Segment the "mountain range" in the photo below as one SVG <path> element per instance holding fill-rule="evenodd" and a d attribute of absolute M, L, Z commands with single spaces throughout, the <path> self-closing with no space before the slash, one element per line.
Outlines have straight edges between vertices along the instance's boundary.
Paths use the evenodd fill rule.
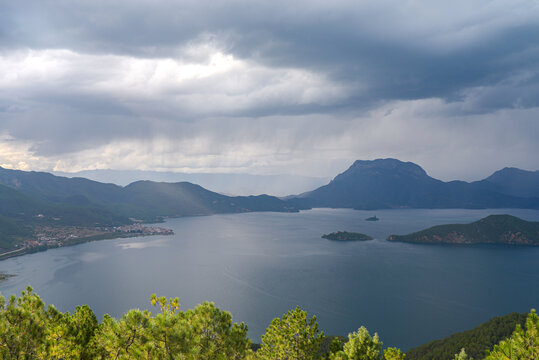
<path fill-rule="evenodd" d="M 69 206 L 88 209 L 93 208 L 99 208 L 125 218 L 135 218 L 147 221 L 151 221 L 164 217 L 173 217 L 256 211 L 296 211 L 298 210 L 278 198 L 266 195 L 250 196 L 228 196 L 210 191 L 198 185 L 187 182 L 170 183 L 147 181 L 136 181 L 124 187 L 113 184 L 102 183 L 82 178 L 68 178 L 41 172 L 27 172 L 0 168 L 0 186 L 7 187 L 15 194 L 15 192 L 27 202 L 31 200 L 46 210 L 48 206 L 62 207 Z M 2 211 L 0 206 L 0 215 L 4 215 Z"/>
<path fill-rule="evenodd" d="M 223 194 L 243 195 L 266 194 L 277 196 L 285 196 L 291 194 L 304 192 L 325 184 L 331 179 L 327 177 L 312 177 L 286 174 L 272 175 L 267 175 L 240 173 L 188 173 L 161 171 L 127 170 L 98 169 L 75 172 L 61 172 L 55 171 L 54 175 L 69 177 L 80 177 L 104 183 L 111 183 L 124 186 L 136 181 L 147 180 L 158 182 L 189 182 L 197 184 L 207 189 Z"/>
<path fill-rule="evenodd" d="M 174 217 L 262 211 L 294 212 L 315 207 L 366 209 L 401 208 L 528 208 L 539 209 L 539 171 L 527 171 L 514 168 L 505 168 L 480 181 L 472 182 L 455 181 L 445 182 L 431 177 L 418 165 L 393 159 L 378 159 L 370 161 L 358 160 L 348 169 L 337 176 L 326 185 L 305 193 L 279 198 L 267 195 L 249 196 L 227 196 L 188 182 L 174 182 L 137 181 L 125 186 L 99 182 L 79 177 L 68 178 L 44 172 L 24 171 L 0 168 L 0 248 L 8 249 L 23 237 L 28 236 L 34 225 L 61 226 L 108 226 L 130 224 L 136 219 L 148 222 L 157 221 L 165 217 Z"/>
<path fill-rule="evenodd" d="M 290 202 L 301 208 L 323 207 L 365 209 L 404 208 L 539 208 L 539 171 L 534 172 L 510 168 L 506 168 L 481 181 L 473 182 L 455 181 L 445 182 L 431 177 L 419 166 L 410 162 L 404 162 L 394 159 L 379 159 L 371 161 L 358 160 L 344 172 L 338 175 L 329 183 L 312 191 L 288 198 Z"/>

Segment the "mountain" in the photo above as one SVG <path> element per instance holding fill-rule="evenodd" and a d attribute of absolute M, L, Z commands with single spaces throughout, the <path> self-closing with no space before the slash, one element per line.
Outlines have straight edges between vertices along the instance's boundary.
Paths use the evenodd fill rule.
<path fill-rule="evenodd" d="M 330 183 L 314 190 L 294 197 L 288 197 L 289 201 L 299 207 L 321 207 L 371 209 L 394 208 L 501 208 L 539 208 L 539 198 L 520 197 L 500 192 L 490 183 L 486 184 L 482 182 L 470 183 L 459 181 L 444 182 L 431 177 L 419 166 L 410 162 L 404 162 L 394 159 L 379 159 L 371 161 L 358 160 L 348 169 L 334 178 Z"/>
<path fill-rule="evenodd" d="M 198 215 L 207 215 L 221 213 L 236 213 L 258 211 L 298 211 L 293 207 L 275 197 L 266 195 L 250 196 L 241 196 L 231 197 L 210 191 L 198 185 L 186 182 L 174 183 L 167 183 L 148 181 L 138 181 L 123 188 L 121 192 L 121 201 L 115 205 L 115 209 L 124 214 L 130 214 L 130 216 L 145 219 L 157 216 L 162 216 L 172 217 Z"/>
<path fill-rule="evenodd" d="M 406 235 L 390 235 L 387 240 L 392 241 L 433 244 L 498 244 L 521 245 L 539 245 L 539 222 L 531 222 L 509 215 L 491 215 L 475 222 L 467 224 L 452 224 L 435 226 L 425 230 Z"/>
<path fill-rule="evenodd" d="M 69 178 L 58 176 L 44 172 L 40 172 L 5 169 L 0 167 L 0 184 L 5 185 L 37 198 L 60 203 L 68 203 L 82 205 L 87 205 L 91 203 L 113 203 L 119 200 L 122 189 L 119 185 L 101 183 L 83 178 Z"/>
<path fill-rule="evenodd" d="M 28 225 L 33 225 L 37 224 L 44 225 L 94 226 L 106 226 L 130 223 L 130 221 L 125 217 L 115 214 L 108 210 L 97 205 L 89 204 L 80 205 L 67 202 L 63 203 L 55 202 L 27 194 L 4 185 L 0 185 L 0 215 Z"/>
<path fill-rule="evenodd" d="M 327 183 L 330 179 L 326 177 L 312 177 L 286 174 L 274 175 L 258 175 L 242 173 L 190 173 L 132 170 L 119 170 L 102 169 L 98 170 L 89 170 L 72 173 L 66 172 L 54 172 L 55 175 L 67 177 L 80 177 L 104 183 L 113 183 L 121 186 L 125 186 L 136 181 L 145 180 L 173 183 L 180 182 L 190 182 L 219 193 L 230 195 L 268 194 L 276 196 L 283 196 L 292 193 L 299 193 L 307 191 Z"/>
<path fill-rule="evenodd" d="M 492 190 L 509 195 L 523 197 L 534 197 L 539 198 L 539 171 L 528 171 L 515 168 L 506 167 L 504 169 L 497 171 L 487 178 L 481 181 L 480 183 L 485 186 L 489 186 Z"/>
<path fill-rule="evenodd" d="M 201 215 L 258 211 L 297 211 L 296 207 L 275 197 L 266 195 L 252 196 L 240 196 L 232 197 L 216 193 L 197 185 L 186 182 L 170 183 L 147 181 L 138 181 L 124 187 L 112 184 L 106 184 L 82 178 L 68 178 L 41 172 L 27 172 L 0 168 L 0 182 L 4 187 L 16 192 L 24 199 L 18 206 L 23 209 L 29 209 L 27 213 L 36 213 L 38 209 L 49 209 L 53 205 L 56 210 L 70 209 L 76 212 L 84 209 L 98 213 L 111 214 L 124 218 L 136 218 L 149 221 L 165 217 Z"/>

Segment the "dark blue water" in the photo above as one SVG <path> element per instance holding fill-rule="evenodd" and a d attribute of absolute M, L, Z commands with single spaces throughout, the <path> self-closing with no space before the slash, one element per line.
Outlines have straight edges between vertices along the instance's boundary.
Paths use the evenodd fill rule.
<path fill-rule="evenodd" d="M 364 325 L 372 332 L 377 331 L 385 345 L 406 349 L 472 327 L 494 316 L 516 311 L 525 312 L 539 305 L 539 248 L 495 246 L 463 247 L 418 245 L 386 242 L 388 234 L 404 234 L 437 224 L 473 221 L 492 213 L 509 213 L 528 220 L 539 221 L 539 210 L 391 210 L 371 212 L 348 210 L 317 209 L 298 213 L 257 213 L 171 219 L 165 224 L 176 232 L 175 236 L 107 240 L 33 254 L 0 262 L 0 271 L 18 275 L 0 284 L 0 291 L 5 295 L 20 292 L 28 283 L 49 303 L 64 311 L 72 311 L 76 305 L 89 304 L 100 319 L 105 312 L 117 317 L 130 308 L 149 308 L 150 294 L 179 297 L 184 310 L 206 300 L 213 301 L 221 308 L 232 312 L 235 321 L 246 321 L 251 339 L 257 342 L 271 320 L 298 305 L 317 317 L 321 328 L 327 334 L 346 334 Z M 339 230 L 358 231 L 375 237 L 374 241 L 341 243 L 320 239 L 322 234 Z M 368 223 L 365 218 L 376 214 L 382 221 Z"/>

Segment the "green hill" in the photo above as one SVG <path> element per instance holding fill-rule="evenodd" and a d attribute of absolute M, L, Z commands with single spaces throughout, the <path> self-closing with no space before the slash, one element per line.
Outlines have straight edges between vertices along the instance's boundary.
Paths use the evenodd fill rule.
<path fill-rule="evenodd" d="M 441 243 L 448 244 L 499 244 L 522 245 L 539 245 L 539 222 L 531 222 L 509 215 L 491 215 L 478 221 L 468 224 L 452 224 L 435 226 L 425 230 L 406 235 L 390 235 L 387 240 L 393 241 L 433 244 Z"/>
<path fill-rule="evenodd" d="M 107 226 L 131 223 L 127 218 L 113 213 L 105 208 L 93 204 L 83 205 L 79 205 L 67 203 L 59 203 L 35 197 L 0 184 L 0 215 L 14 220 L 24 222 L 25 225 L 54 225 L 87 226 Z"/>
<path fill-rule="evenodd" d="M 165 216 L 170 217 L 217 214 L 222 213 L 236 213 L 256 211 L 295 211 L 295 209 L 276 197 L 266 195 L 252 196 L 243 196 L 231 197 L 210 191 L 198 185 L 187 182 L 170 183 L 147 181 L 138 181 L 123 188 L 119 201 L 112 205 L 113 209 L 127 216 L 145 219 Z"/>
<path fill-rule="evenodd" d="M 28 238 L 31 234 L 31 229 L 28 228 L 15 221 L 2 216 L 0 216 L 0 252 L 12 249 L 23 239 Z"/>
<path fill-rule="evenodd" d="M 114 213 L 126 218 L 132 217 L 150 221 L 164 217 L 203 215 L 257 211 L 298 211 L 295 207 L 275 197 L 266 195 L 252 196 L 240 196 L 232 197 L 213 192 L 198 185 L 187 182 L 170 183 L 149 181 L 138 181 L 124 187 L 111 184 L 106 184 L 81 178 L 68 178 L 41 172 L 29 172 L 0 168 L 0 183 L 27 196 L 27 198 L 44 203 L 50 203 L 97 209 Z"/>
<path fill-rule="evenodd" d="M 484 359 L 487 350 L 492 350 L 493 346 L 513 333 L 517 324 L 524 325 L 527 314 L 513 313 L 500 317 L 495 317 L 480 325 L 473 329 L 466 331 L 453 334 L 446 338 L 430 342 L 412 349 L 406 352 L 406 360 L 452 360 L 457 353 L 464 347 L 467 354 L 474 359 Z"/>

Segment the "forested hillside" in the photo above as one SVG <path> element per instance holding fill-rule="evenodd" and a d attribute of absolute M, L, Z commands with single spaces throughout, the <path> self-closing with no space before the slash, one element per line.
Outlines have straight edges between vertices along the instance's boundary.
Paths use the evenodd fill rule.
<path fill-rule="evenodd" d="M 409 360 L 450 360 L 454 358 L 454 354 L 458 353 L 460 349 L 465 348 L 468 355 L 475 359 L 481 359 L 485 357 L 487 352 L 493 349 L 495 345 L 512 334 L 517 325 L 524 326 L 528 314 L 512 313 L 501 317 L 495 317 L 471 330 L 457 333 L 443 339 L 433 341 L 415 348 L 408 350 L 406 354 Z"/>

